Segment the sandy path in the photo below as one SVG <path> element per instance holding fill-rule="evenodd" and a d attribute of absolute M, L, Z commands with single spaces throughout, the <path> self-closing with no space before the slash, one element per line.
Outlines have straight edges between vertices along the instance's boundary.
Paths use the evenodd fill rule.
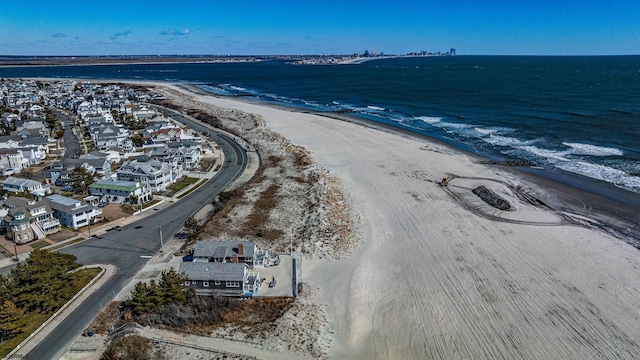
<path fill-rule="evenodd" d="M 445 173 L 505 179 L 490 169 L 444 147 L 404 136 L 366 128 L 350 123 L 223 99 L 201 97 L 210 103 L 262 115 L 274 130 L 311 151 L 316 161 L 342 180 L 362 217 L 365 243 L 355 249 L 351 257 L 338 261 L 304 260 L 302 279 L 320 286 L 319 302 L 326 304 L 335 338 L 330 358 L 394 359 L 541 359 L 636 358 L 640 351 L 640 253 L 623 242 L 594 231 L 573 226 L 533 226 L 491 221 L 468 212 L 433 182 Z"/>

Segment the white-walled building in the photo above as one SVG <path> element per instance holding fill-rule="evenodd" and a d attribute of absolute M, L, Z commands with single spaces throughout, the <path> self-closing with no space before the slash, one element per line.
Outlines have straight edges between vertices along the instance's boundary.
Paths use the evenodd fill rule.
<path fill-rule="evenodd" d="M 79 228 L 90 224 L 96 217 L 102 213 L 102 209 L 95 207 L 91 205 L 75 199 L 63 196 L 58 194 L 54 194 L 45 198 L 54 212 L 54 217 L 58 218 L 62 225 L 69 227 L 75 230 Z"/>
<path fill-rule="evenodd" d="M 114 181 L 106 180 L 101 180 L 90 185 L 90 191 L 91 195 L 99 197 L 101 201 L 105 202 L 130 204 L 143 203 L 152 200 L 152 194 L 147 185 L 143 183 L 134 181 L 126 181 L 118 180 Z"/>

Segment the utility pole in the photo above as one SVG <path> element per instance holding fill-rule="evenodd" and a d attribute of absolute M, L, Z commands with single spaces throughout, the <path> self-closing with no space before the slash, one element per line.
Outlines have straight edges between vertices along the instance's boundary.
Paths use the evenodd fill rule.
<path fill-rule="evenodd" d="M 16 242 L 15 239 L 13 239 L 14 251 L 16 257 L 16 261 L 19 261 L 17 250 Z"/>

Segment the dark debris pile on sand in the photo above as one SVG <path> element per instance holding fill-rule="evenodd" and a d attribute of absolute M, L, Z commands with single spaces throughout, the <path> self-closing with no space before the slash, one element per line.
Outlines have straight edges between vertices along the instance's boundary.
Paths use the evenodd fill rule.
<path fill-rule="evenodd" d="M 485 202 L 495 208 L 505 211 L 509 211 L 513 210 L 512 205 L 506 200 L 492 190 L 485 187 L 481 185 L 473 189 L 472 192 L 479 197 Z"/>

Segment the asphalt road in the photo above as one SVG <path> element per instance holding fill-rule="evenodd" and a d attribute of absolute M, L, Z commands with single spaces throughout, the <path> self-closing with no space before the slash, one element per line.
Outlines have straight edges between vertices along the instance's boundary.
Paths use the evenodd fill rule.
<path fill-rule="evenodd" d="M 63 138 L 64 142 L 65 151 L 63 159 L 70 158 L 78 157 L 81 153 L 80 145 L 77 137 L 73 134 L 72 130 L 74 127 L 74 123 L 72 119 L 67 115 L 61 111 L 53 108 L 53 111 L 59 118 L 61 122 L 65 127 Z"/>
<path fill-rule="evenodd" d="M 77 337 L 86 329 L 102 307 L 109 303 L 120 290 L 124 288 L 149 259 L 140 257 L 151 255 L 160 249 L 160 229 L 166 239 L 172 236 L 183 226 L 185 221 L 205 205 L 211 202 L 218 193 L 223 190 L 244 171 L 248 160 L 245 150 L 231 138 L 218 133 L 218 139 L 225 158 L 225 162 L 220 172 L 211 180 L 176 203 L 154 214 L 122 228 L 112 230 L 99 238 L 95 237 L 62 250 L 62 252 L 76 255 L 81 264 L 114 264 L 118 269 L 115 275 L 75 310 L 25 357 L 29 359 L 58 359 Z M 212 130 L 185 118 L 179 120 L 200 132 Z"/>

